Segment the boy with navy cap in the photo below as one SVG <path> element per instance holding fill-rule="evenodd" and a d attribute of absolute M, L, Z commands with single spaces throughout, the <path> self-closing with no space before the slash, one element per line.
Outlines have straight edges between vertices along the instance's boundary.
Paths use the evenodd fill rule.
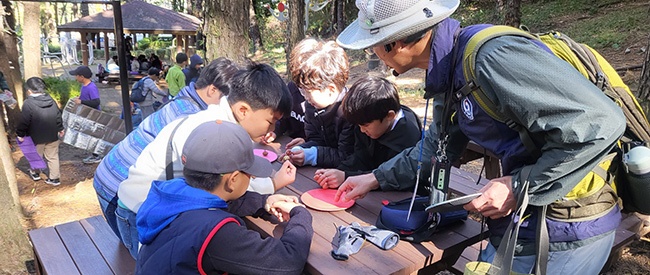
<path fill-rule="evenodd" d="M 206 274 L 221 273 L 244 274 L 300 274 L 307 259 L 313 233 L 311 215 L 298 201 L 296 197 L 276 194 L 268 196 L 246 191 L 251 177 L 269 177 L 273 169 L 268 161 L 253 154 L 253 148 L 248 133 L 238 124 L 220 121 L 210 121 L 202 124 L 191 133 L 183 149 L 184 177 L 166 181 L 155 181 L 137 216 L 137 224 L 140 241 L 143 245 L 138 255 L 136 274 Z M 239 217 L 248 215 L 267 219 L 274 215 L 281 222 L 287 221 L 282 237 L 278 239 L 270 238 L 263 239 L 257 232 L 247 229 Z"/>

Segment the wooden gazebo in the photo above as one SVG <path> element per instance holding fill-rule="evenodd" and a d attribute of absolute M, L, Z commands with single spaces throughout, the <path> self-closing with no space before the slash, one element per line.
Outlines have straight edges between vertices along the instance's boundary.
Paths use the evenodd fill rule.
<path fill-rule="evenodd" d="M 138 33 L 161 34 L 171 34 L 176 36 L 177 44 L 177 51 L 185 51 L 187 54 L 189 45 L 188 41 L 190 36 L 196 35 L 199 29 L 201 23 L 199 19 L 193 16 L 153 5 L 139 0 L 133 0 L 121 5 L 123 20 L 124 33 L 134 34 Z M 104 33 L 104 46 L 106 59 L 109 58 L 108 38 L 107 33 L 114 33 L 113 10 L 108 10 L 103 12 L 83 17 L 79 19 L 57 27 L 59 32 L 79 32 L 82 38 L 81 47 L 83 58 L 83 64 L 87 66 L 89 57 L 87 43 L 85 38 L 87 33 Z M 133 41 L 134 45 L 138 41 Z"/>

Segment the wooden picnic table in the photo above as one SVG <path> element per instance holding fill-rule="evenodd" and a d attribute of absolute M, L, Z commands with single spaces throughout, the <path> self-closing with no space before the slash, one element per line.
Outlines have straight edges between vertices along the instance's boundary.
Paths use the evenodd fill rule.
<path fill-rule="evenodd" d="M 362 199 L 357 200 L 355 205 L 345 211 L 325 212 L 310 209 L 313 219 L 314 235 L 305 271 L 311 274 L 410 274 L 416 272 L 431 274 L 444 269 L 453 265 L 466 247 L 474 244 L 487 234 L 481 235 L 481 228 L 479 223 L 469 219 L 445 228 L 434 234 L 431 242 L 424 242 L 419 244 L 402 241 L 393 249 L 385 251 L 371 244 L 367 243 L 358 253 L 353 255 L 346 261 L 338 261 L 331 257 L 330 252 L 336 245 L 335 235 L 337 226 L 348 225 L 353 222 L 374 225 L 381 209 L 383 200 L 396 201 L 411 197 L 411 192 L 394 192 L 372 191 Z M 314 172 L 319 168 L 311 167 L 300 167 L 297 171 L 296 181 L 292 184 L 279 190 L 278 193 L 299 196 L 309 190 L 321 187 L 313 180 Z M 283 229 L 283 224 L 272 224 L 264 220 L 248 217 L 244 219 L 250 228 L 259 232 L 264 236 L 281 237 Z M 477 177 L 454 168 L 451 178 L 451 188 L 459 192 L 471 192 Z M 290 139 L 281 136 L 278 141 L 284 144 Z M 274 161 L 274 168 L 279 169 L 281 164 Z"/>

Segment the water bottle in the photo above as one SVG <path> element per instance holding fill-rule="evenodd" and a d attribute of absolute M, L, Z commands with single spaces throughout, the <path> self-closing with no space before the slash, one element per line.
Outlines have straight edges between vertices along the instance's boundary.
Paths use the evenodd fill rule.
<path fill-rule="evenodd" d="M 633 148 L 625 155 L 623 160 L 629 172 L 625 174 L 629 196 L 631 197 L 631 202 L 634 209 L 629 209 L 646 215 L 650 214 L 650 193 L 650 148 L 643 146 L 638 146 Z"/>
<path fill-rule="evenodd" d="M 8 107 L 11 109 L 13 109 L 16 107 L 17 103 L 17 101 L 9 94 L 5 92 L 1 93 L 0 94 L 0 101 L 3 101 L 6 105 Z"/>

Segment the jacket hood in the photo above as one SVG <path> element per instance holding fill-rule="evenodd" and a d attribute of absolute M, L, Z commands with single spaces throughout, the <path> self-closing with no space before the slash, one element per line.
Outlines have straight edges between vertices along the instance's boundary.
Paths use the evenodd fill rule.
<path fill-rule="evenodd" d="M 52 97 L 48 94 L 41 94 L 37 96 L 29 96 L 30 99 L 32 99 L 36 106 L 40 107 L 41 108 L 48 108 L 55 104 L 56 104 Z"/>
<path fill-rule="evenodd" d="M 150 244 L 159 233 L 171 223 L 180 214 L 187 211 L 201 209 L 217 208 L 226 209 L 228 204 L 217 196 L 206 191 L 189 186 L 183 177 L 166 181 L 154 181 L 146 199 L 140 208 L 136 220 L 140 244 Z"/>
<path fill-rule="evenodd" d="M 204 62 L 202 58 L 197 54 L 195 54 L 190 57 L 190 63 L 192 66 L 192 67 L 197 64 L 203 64 Z"/>

